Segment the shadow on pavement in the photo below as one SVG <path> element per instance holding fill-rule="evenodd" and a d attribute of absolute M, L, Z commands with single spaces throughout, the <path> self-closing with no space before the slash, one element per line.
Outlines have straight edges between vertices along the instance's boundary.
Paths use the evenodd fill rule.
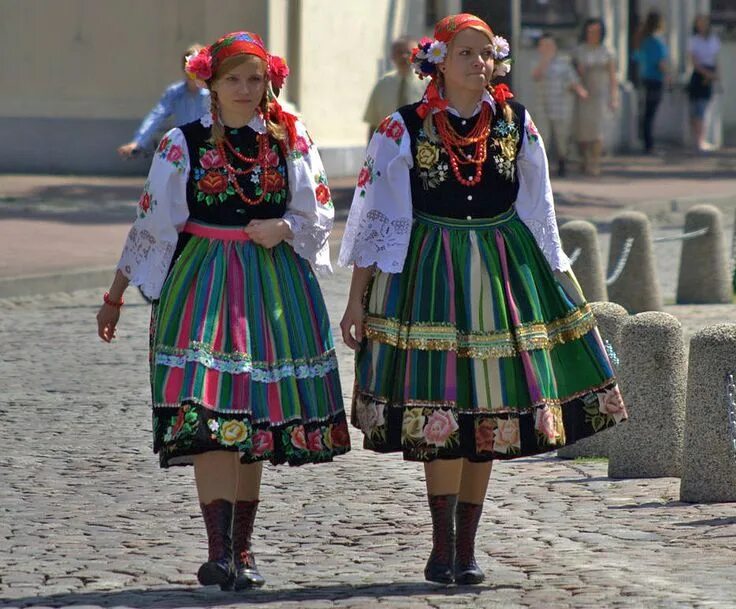
<path fill-rule="evenodd" d="M 408 597 L 441 594 L 450 597 L 472 594 L 479 591 L 498 590 L 511 587 L 486 585 L 467 587 L 445 587 L 425 582 L 408 582 L 404 583 L 383 583 L 359 586 L 341 585 L 328 585 L 320 587 L 250 590 L 239 592 L 222 592 L 217 587 L 199 588 L 179 587 L 152 589 L 123 589 L 112 591 L 97 591 L 33 596 L 11 599 L 2 599 L 0 606 L 24 607 L 33 605 L 51 607 L 78 605 L 108 607 L 122 606 L 175 608 L 191 606 L 217 607 L 223 605 L 231 606 L 235 603 L 262 604 L 302 601 L 306 602 L 320 600 L 335 601 L 357 597 Z"/>
<path fill-rule="evenodd" d="M 683 527 L 687 526 L 691 527 L 700 526 L 711 526 L 715 527 L 732 525 L 736 524 L 736 516 L 732 517 L 724 517 L 693 521 L 689 521 L 674 523 L 677 526 Z"/>

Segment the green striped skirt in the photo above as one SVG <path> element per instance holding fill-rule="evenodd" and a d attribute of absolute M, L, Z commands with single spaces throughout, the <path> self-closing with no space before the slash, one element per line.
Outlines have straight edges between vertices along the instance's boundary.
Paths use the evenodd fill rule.
<path fill-rule="evenodd" d="M 309 264 L 284 242 L 268 250 L 245 239 L 243 230 L 205 226 L 205 231 L 224 238 L 209 238 L 192 235 L 174 264 L 153 310 L 151 334 L 151 379 L 153 399 L 154 451 L 158 453 L 162 467 L 192 463 L 192 455 L 219 450 L 237 451 L 243 463 L 265 460 L 294 465 L 327 461 L 349 450 L 349 436 L 328 316 L 318 282 Z"/>
<path fill-rule="evenodd" d="M 420 461 L 462 457 L 474 461 L 512 458 L 545 452 L 576 441 L 626 419 L 626 411 L 592 313 L 572 273 L 554 273 L 529 230 L 512 209 L 494 218 L 464 221 L 416 213 L 404 269 L 398 275 L 377 271 L 366 293 L 363 345 L 356 356 L 356 379 L 351 420 L 364 434 L 366 448 L 381 452 L 402 451 L 405 459 Z"/>

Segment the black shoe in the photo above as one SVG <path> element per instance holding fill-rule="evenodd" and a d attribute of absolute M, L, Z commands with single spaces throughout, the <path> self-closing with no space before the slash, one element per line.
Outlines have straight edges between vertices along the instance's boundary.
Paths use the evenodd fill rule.
<path fill-rule="evenodd" d="M 433 526 L 433 548 L 424 570 L 425 579 L 429 581 L 444 584 L 450 584 L 454 582 L 455 539 L 454 520 L 457 495 L 442 495 L 440 496 L 428 496 Z"/>
<path fill-rule="evenodd" d="M 235 570 L 232 588 L 237 591 L 255 587 L 260 587 L 264 585 L 265 579 L 258 571 L 253 553 L 251 549 L 251 539 L 259 500 L 251 501 L 236 501 L 233 520 L 233 551 L 235 566 Z"/>
<path fill-rule="evenodd" d="M 201 565 L 198 571 L 197 576 L 199 583 L 204 586 L 213 585 L 219 585 L 222 590 L 230 590 L 232 587 L 234 576 L 231 562 L 207 561 Z"/>
<path fill-rule="evenodd" d="M 476 562 L 474 554 L 475 538 L 483 506 L 460 501 L 457 505 L 455 517 L 456 521 L 456 545 L 454 571 L 455 583 L 459 585 L 472 585 L 482 583 L 485 579 L 485 575 Z"/>
<path fill-rule="evenodd" d="M 228 589 L 232 582 L 234 575 L 232 563 L 232 551 L 231 530 L 233 510 L 233 506 L 231 502 L 224 499 L 218 499 L 206 504 L 200 504 L 206 527 L 208 540 L 208 561 L 201 565 L 197 574 L 198 580 L 202 586 L 219 585 L 223 590 Z"/>

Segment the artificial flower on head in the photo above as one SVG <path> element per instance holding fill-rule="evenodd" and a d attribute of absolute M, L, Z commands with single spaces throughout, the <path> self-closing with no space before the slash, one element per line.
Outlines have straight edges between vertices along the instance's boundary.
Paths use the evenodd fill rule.
<path fill-rule="evenodd" d="M 492 39 L 493 51 L 493 55 L 494 59 L 499 60 L 504 59 L 509 56 L 510 50 L 510 46 L 508 42 L 505 38 L 495 35 Z"/>
<path fill-rule="evenodd" d="M 443 62 L 446 57 L 447 53 L 447 45 L 440 41 L 436 40 L 432 42 L 427 51 L 427 60 L 433 64 L 437 64 Z"/>
<path fill-rule="evenodd" d="M 290 71 L 288 66 L 284 59 L 278 56 L 269 54 L 268 59 L 268 71 L 271 82 L 275 88 L 280 89 L 283 87 L 284 82 Z"/>
<path fill-rule="evenodd" d="M 502 61 L 495 62 L 493 76 L 498 77 L 502 77 L 507 75 L 511 70 L 511 59 L 506 59 Z"/>
<path fill-rule="evenodd" d="M 188 56 L 185 65 L 185 71 L 190 78 L 202 81 L 208 81 L 212 76 L 212 60 L 209 48 L 205 47 L 195 54 Z"/>
<path fill-rule="evenodd" d="M 427 37 L 423 37 L 412 51 L 412 57 L 411 61 L 413 69 L 420 79 L 432 76 L 437 72 L 436 64 L 440 62 L 444 59 L 444 55 L 438 60 L 430 58 L 430 50 L 435 45 L 434 51 L 441 54 L 442 48 L 435 46 L 437 41 Z"/>

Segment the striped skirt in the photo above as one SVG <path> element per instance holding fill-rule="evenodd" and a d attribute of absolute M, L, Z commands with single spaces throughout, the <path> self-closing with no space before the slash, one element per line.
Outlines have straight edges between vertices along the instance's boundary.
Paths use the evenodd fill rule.
<path fill-rule="evenodd" d="M 159 300 L 153 307 L 151 330 L 151 378 L 153 401 L 154 451 L 159 454 L 162 467 L 191 463 L 193 455 L 215 450 L 237 451 L 243 463 L 265 460 L 293 465 L 327 461 L 349 450 L 349 436 L 328 316 L 318 283 L 308 263 L 284 242 L 268 250 L 248 240 L 241 228 L 210 227 L 189 222 L 185 231 L 193 232 L 167 277 Z"/>
<path fill-rule="evenodd" d="M 404 270 L 397 275 L 377 271 L 366 293 L 365 341 L 356 358 L 356 380 L 351 421 L 364 433 L 365 447 L 380 452 L 402 451 L 405 459 L 420 461 L 462 457 L 474 461 L 514 458 L 549 451 L 578 440 L 622 421 L 627 415 L 592 313 L 572 273 L 554 273 L 529 230 L 513 209 L 492 219 L 454 220 L 416 213 Z"/>

